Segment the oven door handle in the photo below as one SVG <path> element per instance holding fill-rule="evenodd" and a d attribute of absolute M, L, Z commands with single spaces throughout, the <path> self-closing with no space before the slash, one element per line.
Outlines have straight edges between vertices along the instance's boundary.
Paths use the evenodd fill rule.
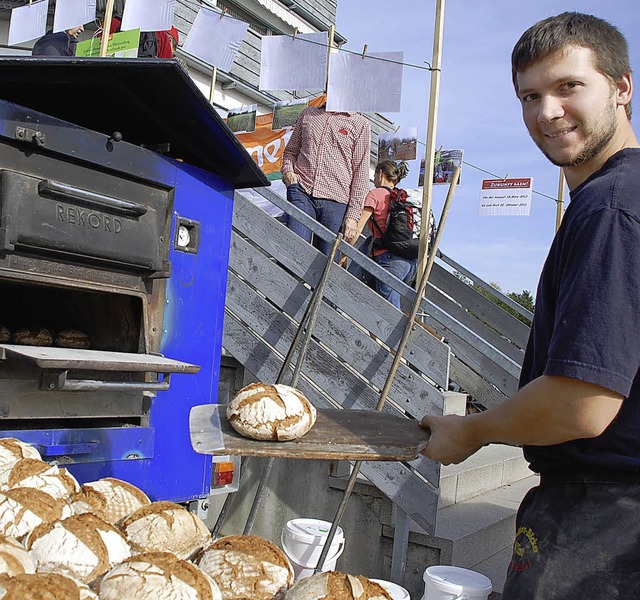
<path fill-rule="evenodd" d="M 100 444 L 98 441 L 88 441 L 86 442 L 82 442 L 62 444 L 53 444 L 39 443 L 33 444 L 43 457 L 52 457 L 70 455 L 93 454 L 99 450 Z"/>
<path fill-rule="evenodd" d="M 42 180 L 39 184 L 38 189 L 40 194 L 55 197 L 59 197 L 80 201 L 85 204 L 101 210 L 107 209 L 125 216 L 132 217 L 141 217 L 147 213 L 147 207 L 137 203 L 119 199 L 69 185 L 50 180 Z"/>
<path fill-rule="evenodd" d="M 171 373 L 162 373 L 162 380 L 157 382 L 122 382 L 93 380 L 71 379 L 67 379 L 68 371 L 44 371 L 42 377 L 42 389 L 53 391 L 134 391 L 151 392 L 166 391 L 170 388 Z"/>

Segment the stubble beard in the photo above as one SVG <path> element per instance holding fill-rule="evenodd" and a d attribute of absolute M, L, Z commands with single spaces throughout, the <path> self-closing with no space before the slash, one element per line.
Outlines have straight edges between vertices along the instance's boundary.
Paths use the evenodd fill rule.
<path fill-rule="evenodd" d="M 616 108 L 609 105 L 603 114 L 590 125 L 586 126 L 583 123 L 581 126 L 584 132 L 585 143 L 576 155 L 567 160 L 561 160 L 550 155 L 544 147 L 544 144 L 534 139 L 534 142 L 549 161 L 556 166 L 561 167 L 576 167 L 590 161 L 598 156 L 605 148 L 614 136 L 617 128 Z"/>

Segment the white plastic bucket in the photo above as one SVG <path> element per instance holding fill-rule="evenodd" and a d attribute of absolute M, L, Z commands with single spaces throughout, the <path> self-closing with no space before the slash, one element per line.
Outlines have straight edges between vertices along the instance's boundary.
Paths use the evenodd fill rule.
<path fill-rule="evenodd" d="M 383 587 L 387 593 L 391 596 L 392 600 L 410 600 L 410 596 L 407 590 L 401 586 L 392 582 L 383 580 L 375 579 L 370 579 Z"/>
<path fill-rule="evenodd" d="M 483 575 L 474 571 L 453 566 L 438 565 L 429 567 L 424 571 L 425 592 L 422 600 L 487 600 L 492 590 L 492 585 L 490 579 Z"/>
<path fill-rule="evenodd" d="M 312 575 L 316 567 L 332 524 L 329 522 L 311 518 L 299 518 L 288 521 L 283 528 L 281 536 L 281 546 L 291 563 L 294 570 L 296 580 L 303 579 Z M 323 565 L 322 571 L 335 570 L 336 562 L 344 550 L 344 533 L 342 528 L 338 527 L 335 534 Z"/>

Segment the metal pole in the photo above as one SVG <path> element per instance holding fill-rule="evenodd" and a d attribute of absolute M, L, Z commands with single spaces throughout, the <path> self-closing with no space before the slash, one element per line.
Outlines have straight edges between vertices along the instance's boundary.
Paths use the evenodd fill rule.
<path fill-rule="evenodd" d="M 461 167 L 457 166 L 454 171 L 433 245 L 424 273 L 420 276 L 420 282 L 415 301 L 401 340 L 399 344 L 376 409 L 379 411 L 383 409 L 385 403 L 411 332 L 413 331 L 415 318 L 419 309 L 428 281 L 436 255 L 455 190 L 461 171 Z M 317 564 L 314 570 L 315 573 L 321 572 L 332 542 L 345 510 L 351 494 L 355 486 L 356 480 L 361 468 L 362 461 L 356 461 L 354 465 L 340 504 L 338 508 Z"/>
<path fill-rule="evenodd" d="M 429 224 L 432 204 L 433 181 L 438 110 L 442 54 L 442 48 L 444 28 L 444 16 L 445 0 L 437 0 L 436 9 L 431 78 L 427 132 L 425 162 L 425 171 L 423 187 L 422 216 L 422 223 L 428 225 L 422 228 L 420 236 L 420 248 L 417 271 L 418 281 L 426 268 L 428 249 Z"/>
<path fill-rule="evenodd" d="M 331 267 L 343 236 L 339 233 L 329 254 L 325 268 L 318 284 L 311 296 L 307 310 L 301 322 L 291 347 L 282 367 L 276 383 L 283 383 L 296 349 L 300 346 L 297 363 L 292 376 L 290 386 L 296 387 L 301 369 L 304 362 L 311 335 L 322 300 Z M 261 474 L 257 490 L 244 527 L 243 535 L 247 535 L 252 529 L 267 481 L 270 475 L 275 459 L 274 457 L 269 457 Z"/>

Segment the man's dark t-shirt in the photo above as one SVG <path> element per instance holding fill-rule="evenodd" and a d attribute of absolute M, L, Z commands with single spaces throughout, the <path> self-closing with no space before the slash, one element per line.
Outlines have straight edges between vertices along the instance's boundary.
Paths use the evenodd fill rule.
<path fill-rule="evenodd" d="M 596 438 L 582 439 L 551 446 L 525 446 L 525 456 L 536 473 L 556 469 L 571 471 L 582 468 L 598 468 L 640 472 L 640 149 L 632 148 L 615 153 L 599 171 L 571 192 L 571 201 L 545 263 L 537 292 L 534 321 L 524 360 L 520 381 L 521 387 L 541 375 L 570 377 L 598 385 L 623 395 L 625 399 L 619 413 L 604 433 Z"/>
<path fill-rule="evenodd" d="M 32 52 L 32 56 L 75 56 L 77 41 L 65 31 L 54 33 L 49 31 L 35 43 Z"/>

